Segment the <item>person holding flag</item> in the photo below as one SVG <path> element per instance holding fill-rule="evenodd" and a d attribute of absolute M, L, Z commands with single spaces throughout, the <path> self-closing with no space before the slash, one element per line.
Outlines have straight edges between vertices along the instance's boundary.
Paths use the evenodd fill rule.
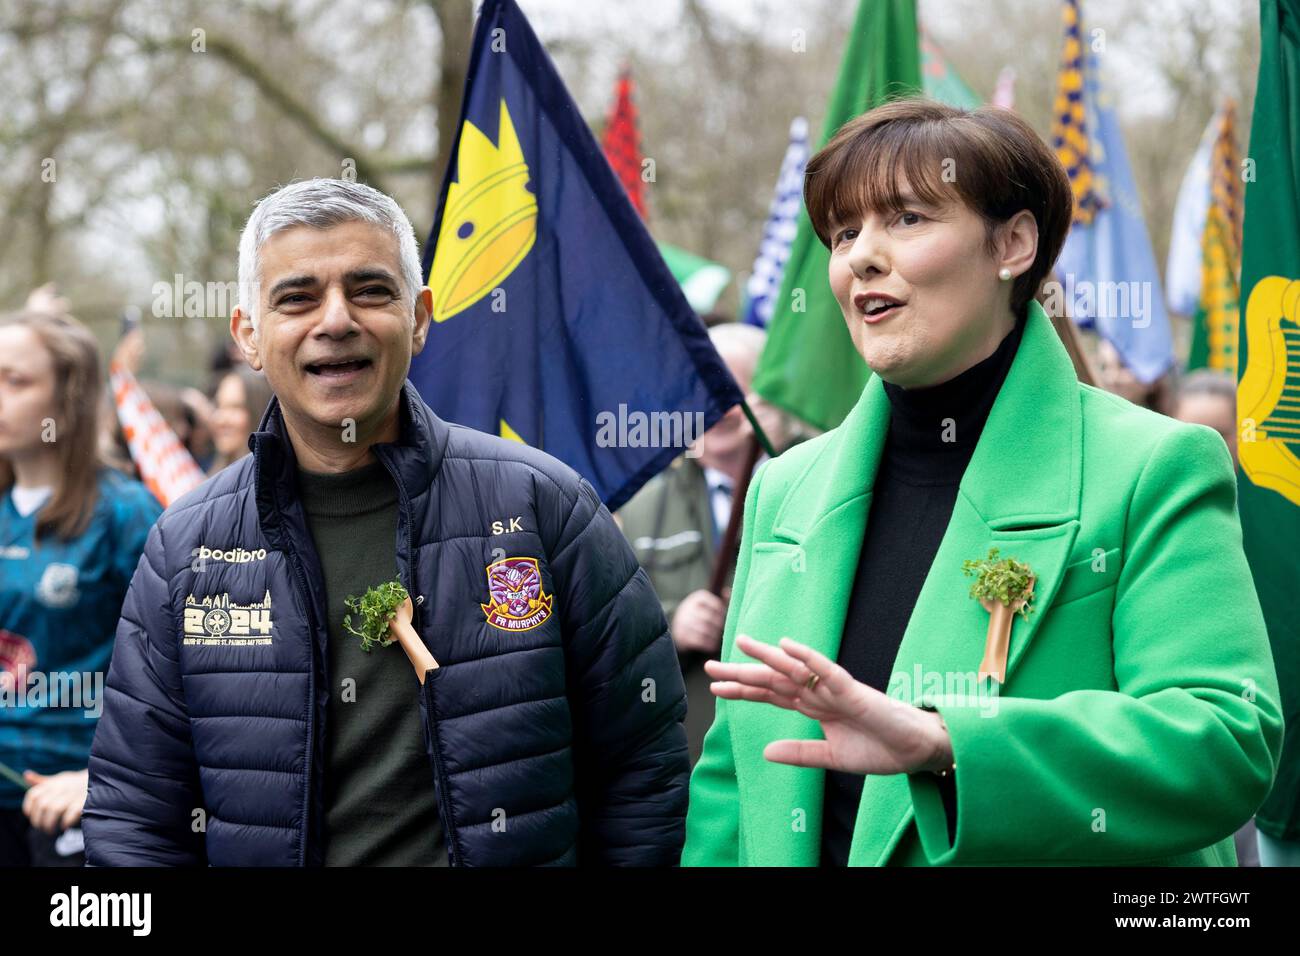
<path fill-rule="evenodd" d="M 692 760 L 697 760 L 713 717 L 714 703 L 703 661 L 718 656 L 739 539 L 738 527 L 745 489 L 758 463 L 764 460 L 755 433 L 738 406 L 733 408 L 700 438 L 695 447 L 648 483 L 615 515 L 654 587 L 668 619 L 687 688 L 688 708 L 685 724 Z M 747 388 L 766 338 L 762 329 L 746 323 L 727 322 L 710 327 L 709 336 L 738 383 Z M 785 415 L 753 395 L 750 405 L 778 453 L 799 438 Z"/>

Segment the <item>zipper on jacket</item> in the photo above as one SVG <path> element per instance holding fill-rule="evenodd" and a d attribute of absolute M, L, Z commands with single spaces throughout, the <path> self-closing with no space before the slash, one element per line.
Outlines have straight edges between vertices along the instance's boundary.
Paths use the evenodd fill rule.
<path fill-rule="evenodd" d="M 405 563 L 407 580 L 402 582 L 412 600 L 412 627 L 421 638 L 421 617 L 425 596 L 417 593 L 418 571 L 418 554 L 415 544 L 413 509 L 410 498 L 394 464 L 390 460 L 386 450 L 376 449 L 376 454 L 387 469 L 398 491 L 401 519 L 405 526 Z M 436 799 L 450 866 L 461 866 L 457 839 L 447 804 L 448 783 L 436 735 L 433 689 L 433 670 L 426 672 L 420 691 L 425 695 L 426 708 L 429 722 L 430 748 L 437 787 Z"/>
<path fill-rule="evenodd" d="M 310 665 L 308 675 L 308 719 L 303 798 L 303 818 L 298 865 L 306 867 L 313 815 L 312 808 L 315 735 L 318 714 L 315 696 L 315 680 L 318 664 L 316 637 L 322 615 L 318 615 L 297 548 L 285 525 L 282 505 L 273 487 L 271 495 L 273 511 L 278 525 L 278 536 L 293 568 L 302 602 L 308 616 Z M 265 430 L 275 408 L 269 407 L 263 418 L 261 430 Z M 255 469 L 261 469 L 260 452 L 254 451 Z"/>
<path fill-rule="evenodd" d="M 376 449 L 375 453 L 389 473 L 399 493 L 399 504 L 402 521 L 406 527 L 406 536 L 405 562 L 407 580 L 402 582 L 412 600 L 412 627 L 419 635 L 424 596 L 417 593 L 416 584 L 418 580 L 417 567 L 417 552 L 415 546 L 413 523 L 413 510 L 409 496 L 394 464 L 390 459 L 386 449 Z"/>
<path fill-rule="evenodd" d="M 305 866 L 310 835 L 312 804 L 312 780 L 316 715 L 315 680 L 317 665 L 316 643 L 317 617 L 316 611 L 298 553 L 286 534 L 284 538 L 286 546 L 308 617 L 310 662 L 308 696 L 309 709 L 307 747 L 305 761 L 305 776 L 303 810 L 303 825 L 299 861 L 299 866 Z"/>
<path fill-rule="evenodd" d="M 430 750 L 437 787 L 437 796 L 438 811 L 443 831 L 443 837 L 447 848 L 449 866 L 462 866 L 458 838 L 448 805 L 449 785 L 442 758 L 436 727 L 437 722 L 434 689 L 436 671 L 432 670 L 427 671 L 420 691 L 424 696 L 430 742 Z"/>
<path fill-rule="evenodd" d="M 311 658 L 311 666 L 307 670 L 307 757 L 303 779 L 303 836 L 298 853 L 298 866 L 307 866 L 307 843 L 311 840 L 312 806 L 312 758 L 316 751 L 316 631 L 319 626 L 315 604 L 312 600 L 312 591 L 307 586 L 307 572 L 303 571 L 303 563 L 287 531 L 281 526 L 281 532 L 285 554 L 289 555 L 289 562 L 294 568 L 294 577 L 298 582 L 298 591 L 303 600 L 303 606 L 307 611 L 307 643 Z M 279 501 L 275 509 L 279 512 Z"/>

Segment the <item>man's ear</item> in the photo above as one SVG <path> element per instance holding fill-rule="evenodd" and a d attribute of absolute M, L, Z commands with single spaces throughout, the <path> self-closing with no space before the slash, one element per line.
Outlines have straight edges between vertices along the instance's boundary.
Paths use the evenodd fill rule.
<path fill-rule="evenodd" d="M 432 300 L 431 290 L 427 287 L 423 287 L 418 292 L 414 306 L 414 323 L 412 343 L 412 355 L 417 355 L 424 349 L 431 320 Z"/>
<path fill-rule="evenodd" d="M 1037 253 L 1038 237 L 1038 226 L 1033 214 L 1026 210 L 1022 210 L 1002 225 L 1001 257 L 996 265 L 1011 269 L 1012 275 L 1017 277 L 1031 269 Z"/>
<path fill-rule="evenodd" d="M 257 334 L 252 325 L 251 318 L 240 306 L 236 306 L 231 312 L 230 327 L 231 335 L 250 367 L 257 371 L 262 371 L 262 366 L 258 352 L 257 341 Z"/>

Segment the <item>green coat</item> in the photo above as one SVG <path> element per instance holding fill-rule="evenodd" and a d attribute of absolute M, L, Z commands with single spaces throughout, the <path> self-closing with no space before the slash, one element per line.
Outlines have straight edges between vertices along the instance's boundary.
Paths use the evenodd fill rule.
<path fill-rule="evenodd" d="M 955 757 L 958 824 L 953 845 L 932 774 L 868 775 L 865 781 L 849 857 L 852 865 L 1117 864 L 1236 865 L 1231 836 L 1265 799 L 1276 770 L 1283 730 L 1277 682 L 1262 615 L 1242 547 L 1233 468 L 1223 439 L 1208 427 L 1177 422 L 1080 382 L 1047 316 L 1033 303 L 1019 349 L 961 483 L 954 510 L 897 652 L 889 693 L 914 702 L 933 698 L 948 727 Z M 774 644 L 786 635 L 836 658 L 890 412 L 881 380 L 873 376 L 844 424 L 763 466 L 746 498 L 743 542 L 722 650 L 723 660 L 744 660 L 733 648 L 737 632 Z M 825 772 L 768 762 L 761 751 L 773 739 L 821 737 L 819 723 L 765 703 L 721 701 L 691 782 L 684 865 L 818 865 Z M 985 557 L 990 546 L 1029 564 L 1036 577 L 1033 614 L 1013 622 L 1006 683 L 995 701 L 966 694 L 982 659 L 989 615 L 970 594 L 962 560 Z"/>

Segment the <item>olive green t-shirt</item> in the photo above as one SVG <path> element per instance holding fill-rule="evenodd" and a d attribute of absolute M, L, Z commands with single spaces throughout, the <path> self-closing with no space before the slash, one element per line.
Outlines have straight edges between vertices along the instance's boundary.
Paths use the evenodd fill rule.
<path fill-rule="evenodd" d="M 298 473 L 299 490 L 324 576 L 328 621 L 330 695 L 325 732 L 325 865 L 330 866 L 382 865 L 431 866 L 448 864 L 434 793 L 433 773 L 425 746 L 419 710 L 419 679 L 398 644 L 363 652 L 359 638 L 344 630 L 345 598 L 363 595 L 369 588 L 397 578 L 398 492 L 384 464 L 378 462 L 341 474 Z"/>

